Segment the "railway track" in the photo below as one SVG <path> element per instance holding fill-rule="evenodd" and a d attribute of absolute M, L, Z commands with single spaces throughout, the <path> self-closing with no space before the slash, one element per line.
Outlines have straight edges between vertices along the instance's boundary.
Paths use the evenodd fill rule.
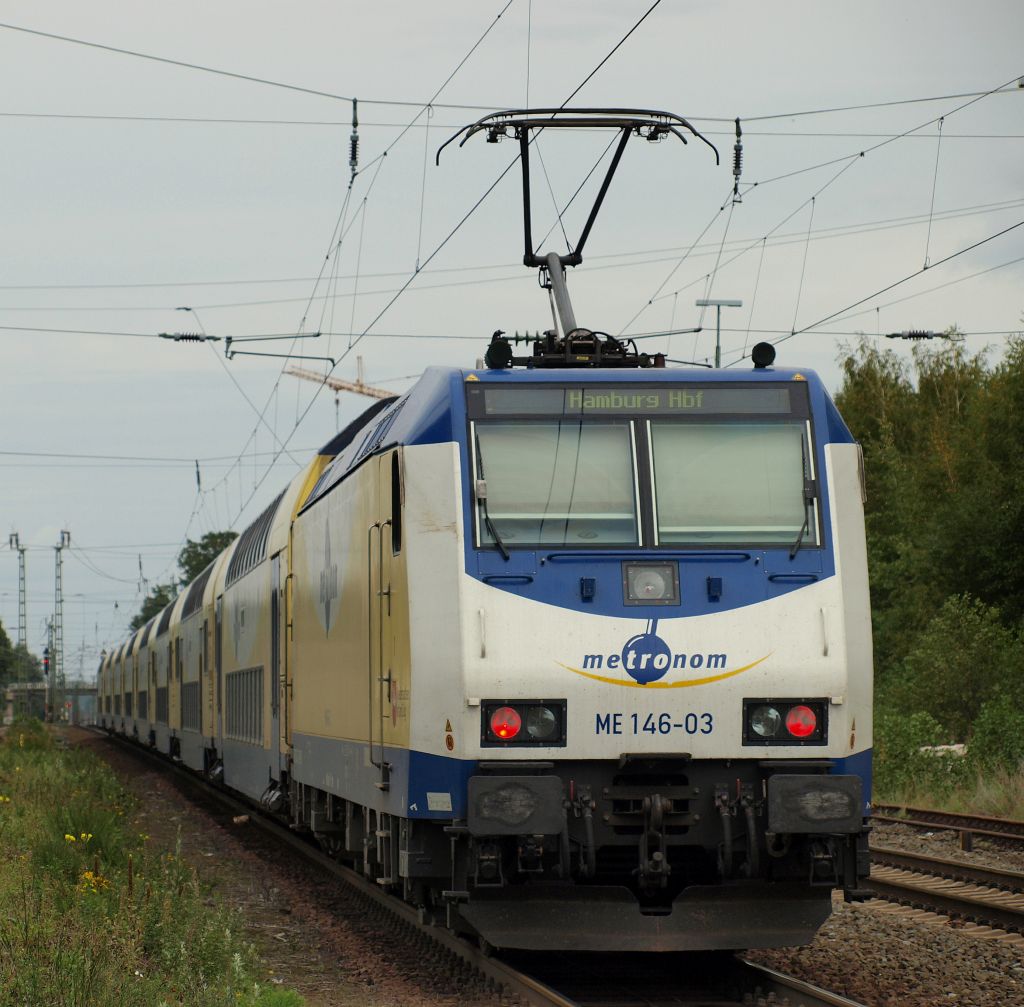
<path fill-rule="evenodd" d="M 872 847 L 872 873 L 862 886 L 879 898 L 1012 933 L 1024 933 L 1024 874 L 1016 872 L 886 848 Z"/>
<path fill-rule="evenodd" d="M 391 896 L 353 870 L 332 859 L 282 824 L 261 815 L 249 804 L 152 752 L 124 739 L 98 732 L 141 760 L 172 774 L 186 792 L 215 804 L 233 816 L 244 815 L 264 833 L 313 866 L 344 883 L 375 912 L 385 912 L 394 920 L 394 934 L 406 952 L 441 963 L 446 972 L 459 978 L 468 1002 L 539 1007 L 758 1007 L 862 1007 L 857 1002 L 726 953 L 703 955 L 612 956 L 602 955 L 527 956 L 521 960 L 497 955 L 430 923 L 421 911 Z"/>
<path fill-rule="evenodd" d="M 889 822 L 923 828 L 956 831 L 967 837 L 976 835 L 1024 844 L 1024 822 L 986 816 L 961 814 L 936 810 L 893 805 L 874 805 L 872 819 L 876 821 Z"/>

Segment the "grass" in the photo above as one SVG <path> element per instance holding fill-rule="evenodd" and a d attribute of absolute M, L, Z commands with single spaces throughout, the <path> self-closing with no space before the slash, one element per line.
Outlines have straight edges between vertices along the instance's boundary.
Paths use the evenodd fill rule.
<path fill-rule="evenodd" d="M 262 983 L 259 959 L 228 909 L 209 905 L 193 869 L 174 851 L 152 849 L 147 837 L 132 829 L 132 801 L 103 762 L 85 751 L 59 749 L 39 721 L 20 720 L 10 727 L 0 749 L 0 926 L 0 1007 L 177 1007 L 301 1007 L 303 1001 L 295 992 Z"/>
<path fill-rule="evenodd" d="M 905 784 L 874 796 L 879 804 L 898 804 L 921 807 L 926 807 L 958 813 L 977 814 L 1024 821 L 1024 774 L 1003 769 L 990 771 L 978 771 L 950 786 L 926 777 L 914 784 Z"/>

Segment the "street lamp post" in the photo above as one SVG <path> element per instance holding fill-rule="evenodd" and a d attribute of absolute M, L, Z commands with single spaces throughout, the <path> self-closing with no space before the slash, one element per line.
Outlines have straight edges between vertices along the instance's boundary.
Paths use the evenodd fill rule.
<path fill-rule="evenodd" d="M 695 302 L 697 307 L 705 307 L 712 306 L 716 308 L 716 336 L 715 359 L 715 367 L 718 368 L 721 366 L 720 360 L 721 356 L 720 343 L 720 316 L 722 307 L 741 307 L 743 302 L 738 299 L 699 299 Z"/>

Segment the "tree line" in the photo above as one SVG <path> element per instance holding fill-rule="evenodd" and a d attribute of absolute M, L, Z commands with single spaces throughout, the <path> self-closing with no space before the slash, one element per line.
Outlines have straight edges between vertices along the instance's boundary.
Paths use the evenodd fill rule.
<path fill-rule="evenodd" d="M 914 739 L 931 743 L 972 742 L 981 738 L 1004 749 L 1004 763 L 1024 758 L 1024 714 L 1020 713 L 1024 671 L 1024 566 L 1021 562 L 1024 539 L 1024 336 L 1011 337 L 1000 361 L 990 364 L 985 353 L 970 354 L 956 338 L 915 348 L 911 362 L 866 341 L 846 350 L 841 362 L 843 379 L 836 403 L 864 450 L 867 481 L 866 522 L 875 655 L 876 717 L 884 750 L 888 735 L 915 716 Z"/>

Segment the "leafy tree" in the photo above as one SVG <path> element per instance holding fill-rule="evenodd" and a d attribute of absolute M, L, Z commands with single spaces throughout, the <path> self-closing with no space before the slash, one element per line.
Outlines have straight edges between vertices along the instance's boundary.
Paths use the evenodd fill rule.
<path fill-rule="evenodd" d="M 927 535 L 921 534 L 929 519 L 929 504 L 916 489 L 916 466 L 923 453 L 924 434 L 910 368 L 894 353 L 863 341 L 854 349 L 846 348 L 841 365 L 845 377 L 836 401 L 849 427 L 863 446 L 867 481 L 866 528 L 874 628 L 876 664 L 879 680 L 902 658 L 915 632 L 922 630 L 943 600 L 944 595 L 933 579 L 920 573 L 927 570 Z"/>
<path fill-rule="evenodd" d="M 145 625 L 151 618 L 159 613 L 177 597 L 177 586 L 172 583 L 154 585 L 145 599 L 139 612 L 134 616 L 129 625 L 129 630 L 134 631 Z"/>
<path fill-rule="evenodd" d="M 157 614 L 177 597 L 178 592 L 189 584 L 238 536 L 234 531 L 208 532 L 198 541 L 187 539 L 185 545 L 179 553 L 177 561 L 179 576 L 168 583 L 154 585 L 139 611 L 131 622 L 129 628 L 133 631 L 145 625 L 150 618 Z"/>
<path fill-rule="evenodd" d="M 239 534 L 233 531 L 208 532 L 198 541 L 188 540 L 178 556 L 178 563 L 181 573 L 181 587 L 192 582 Z"/>
<path fill-rule="evenodd" d="M 15 650 L 0 620 L 0 688 L 16 677 L 15 656 Z"/>
<path fill-rule="evenodd" d="M 1024 570 L 1017 561 L 1018 543 L 1024 536 L 1024 357 L 1024 336 L 1010 338 L 1003 360 L 992 369 L 983 354 L 971 355 L 954 339 L 916 348 L 911 364 L 866 342 L 843 351 L 843 384 L 836 401 L 854 434 L 864 447 L 868 486 L 866 517 L 878 680 L 884 689 L 948 597 L 966 593 L 998 610 L 996 618 L 1011 627 L 1024 620 Z"/>

